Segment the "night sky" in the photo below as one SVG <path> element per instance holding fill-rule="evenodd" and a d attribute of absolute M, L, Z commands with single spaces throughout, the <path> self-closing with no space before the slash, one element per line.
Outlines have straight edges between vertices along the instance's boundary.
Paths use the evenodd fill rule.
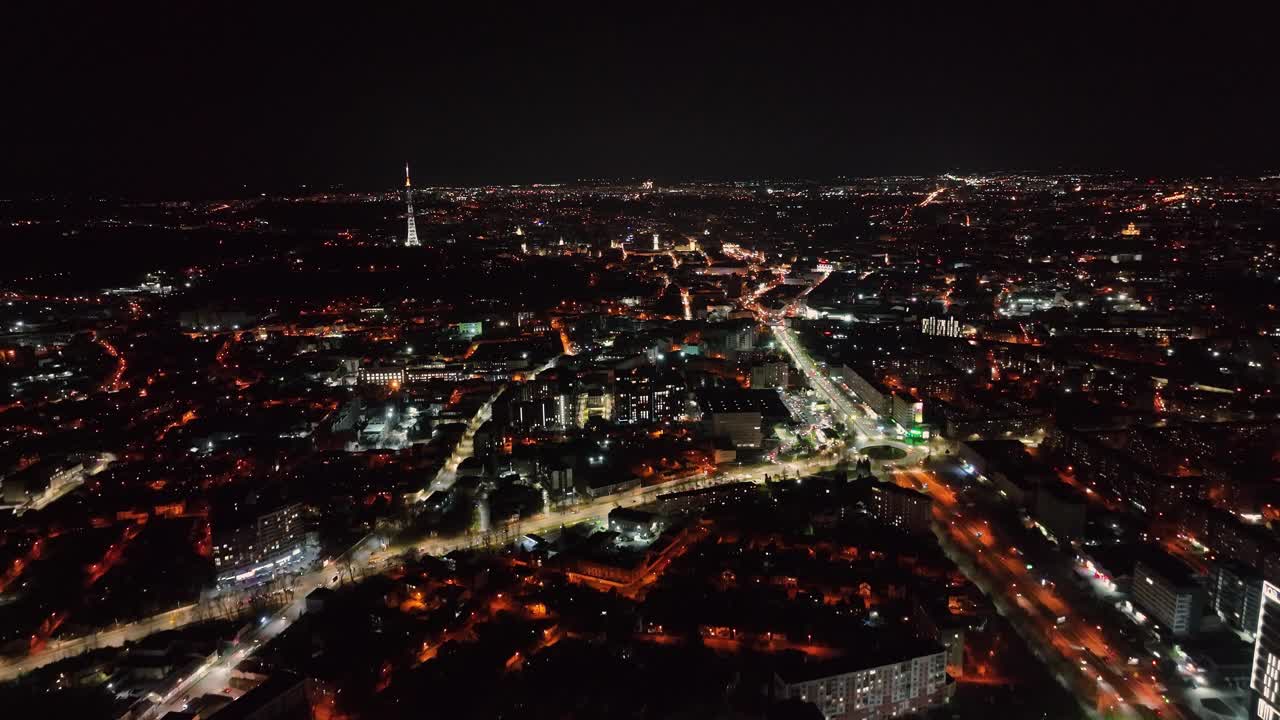
<path fill-rule="evenodd" d="M 552 181 L 594 177 L 676 180 L 739 177 L 804 177 L 1008 169 L 1126 170 L 1141 173 L 1224 173 L 1280 170 L 1277 18 L 1250 5 L 1159 3 L 1069 4 L 1071 13 L 950 2 L 945 12 L 925 5 L 774 3 L 769 11 L 744 3 L 720 3 L 684 10 L 654 3 L 522 3 L 520 9 L 499 9 L 496 3 L 420 3 L 368 11 L 362 3 L 289 5 L 180 2 L 128 10 L 129 3 L 103 3 L 105 10 L 43 9 L 0 19 L 4 72 L 0 188 L 6 193 L 65 191 L 174 195 L 288 189 L 304 183 L 366 189 L 393 187 L 407 158 L 421 184 Z"/>

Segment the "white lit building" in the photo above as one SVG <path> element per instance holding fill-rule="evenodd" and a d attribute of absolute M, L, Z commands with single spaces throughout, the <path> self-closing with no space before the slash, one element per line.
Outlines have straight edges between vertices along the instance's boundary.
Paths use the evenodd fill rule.
<path fill-rule="evenodd" d="M 280 573 L 296 571 L 316 560 L 318 549 L 307 535 L 299 503 L 290 503 L 270 509 L 258 510 L 233 506 L 234 513 L 213 517 L 212 550 L 219 588 L 241 585 L 251 585 L 266 582 Z"/>
<path fill-rule="evenodd" d="M 367 366 L 359 369 L 357 382 L 362 385 L 403 385 L 405 378 L 405 369 L 401 367 L 381 366 Z"/>
<path fill-rule="evenodd" d="M 1254 694 L 1254 717 L 1258 720 L 1280 720 L 1280 588 L 1270 582 L 1265 582 L 1263 589 L 1263 604 L 1257 628 L 1250 687 Z"/>
<path fill-rule="evenodd" d="M 1161 554 L 1153 555 L 1136 562 L 1132 590 L 1133 602 L 1178 637 L 1189 635 L 1197 631 L 1205 608 L 1205 591 L 1188 568 L 1172 557 Z"/>
<path fill-rule="evenodd" d="M 797 699 L 815 704 L 827 720 L 880 720 L 922 711 L 948 702 L 955 687 L 946 672 L 946 650 L 936 644 L 882 654 L 877 658 L 863 653 L 831 661 L 806 664 L 774 674 L 773 695 L 776 700 Z"/>

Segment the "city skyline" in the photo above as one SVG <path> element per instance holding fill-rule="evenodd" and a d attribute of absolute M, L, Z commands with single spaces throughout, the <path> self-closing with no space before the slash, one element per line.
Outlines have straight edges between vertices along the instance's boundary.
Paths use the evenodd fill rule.
<path fill-rule="evenodd" d="M 835 182 L 595 183 L 414 189 L 402 160 L 398 186 L 169 201 L 30 199 L 5 204 L 6 231 L 16 242 L 0 278 L 0 682 L 5 702 L 151 720 L 224 706 L 246 714 L 267 700 L 328 717 L 396 717 L 431 702 L 460 717 L 488 718 L 518 707 L 558 715 L 596 672 L 620 679 L 587 692 L 593 715 L 631 704 L 648 685 L 689 684 L 652 705 L 651 718 L 707 706 L 711 717 L 771 718 L 788 707 L 839 720 L 905 715 L 981 718 L 997 705 L 1012 718 L 1074 720 L 1091 711 L 1135 720 L 1151 712 L 1179 720 L 1264 717 L 1273 692 L 1275 580 L 1280 579 L 1280 344 L 1280 251 L 1273 231 L 1279 179 L 1020 173 L 858 178 Z M 502 690 L 477 699 L 453 673 Z M 715 668 L 742 675 L 731 691 Z"/>

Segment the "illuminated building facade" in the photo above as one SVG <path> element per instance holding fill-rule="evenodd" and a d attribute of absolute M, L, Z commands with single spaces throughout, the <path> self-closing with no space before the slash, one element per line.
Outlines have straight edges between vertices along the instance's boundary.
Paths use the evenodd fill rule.
<path fill-rule="evenodd" d="M 564 386 L 557 382 L 534 380 L 516 387 L 510 392 L 511 398 L 507 405 L 506 420 L 515 428 L 522 431 L 535 430 L 563 431 L 576 425 L 576 399 L 572 387 Z"/>
<path fill-rule="evenodd" d="M 368 366 L 360 368 L 357 375 L 357 382 L 362 385 L 402 385 L 405 379 L 405 369 L 401 367 L 381 366 Z"/>
<path fill-rule="evenodd" d="M 621 374 L 615 379 L 614 398 L 614 421 L 621 424 L 649 424 L 673 419 L 680 414 L 684 403 L 684 388 L 678 377 L 656 372 L 644 367 Z"/>
<path fill-rule="evenodd" d="M 861 655 L 826 662 L 805 664 L 796 669 L 775 673 L 772 692 L 776 699 L 797 699 L 815 704 L 827 720 L 874 720 L 919 712 L 949 701 L 954 685 L 946 673 L 947 655 L 945 648 L 932 645 L 918 649 L 903 649 L 879 659 Z"/>
<path fill-rule="evenodd" d="M 218 587 L 260 584 L 281 573 L 300 568 L 315 559 L 316 549 L 309 543 L 299 503 L 289 503 L 269 509 L 258 510 L 235 506 L 232 512 L 214 516 L 212 546 Z"/>
<path fill-rule="evenodd" d="M 869 509 L 872 515 L 884 524 L 912 533 L 929 533 L 932 521 L 932 499 L 929 495 L 888 483 L 876 483 L 871 486 L 871 494 Z"/>
<path fill-rule="evenodd" d="M 1212 608 L 1228 627 L 1252 636 L 1256 629 L 1261 610 L 1263 581 L 1262 576 L 1253 568 L 1237 561 L 1228 560 L 1214 564 L 1209 577 L 1209 590 Z"/>
<path fill-rule="evenodd" d="M 1257 628 L 1250 688 L 1255 694 L 1254 717 L 1260 720 L 1280 720 L 1280 587 L 1267 581 L 1263 588 L 1263 603 Z"/>
<path fill-rule="evenodd" d="M 1167 555 L 1154 553 L 1136 563 L 1132 588 L 1133 602 L 1162 624 L 1176 637 L 1183 637 L 1194 633 L 1198 630 L 1205 603 L 1205 590 L 1193 576 L 1190 570 L 1179 561 Z"/>

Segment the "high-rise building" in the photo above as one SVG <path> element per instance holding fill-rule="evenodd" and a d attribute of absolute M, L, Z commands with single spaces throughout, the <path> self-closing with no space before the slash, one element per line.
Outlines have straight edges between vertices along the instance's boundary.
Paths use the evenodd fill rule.
<path fill-rule="evenodd" d="M 955 686 L 946 673 L 947 654 L 945 649 L 936 645 L 921 643 L 918 647 L 911 644 L 875 652 L 865 652 L 834 660 L 811 663 L 777 671 L 774 676 L 772 694 L 776 700 L 795 699 L 813 703 L 827 720 L 875 720 L 919 712 L 949 702 Z"/>
<path fill-rule="evenodd" d="M 789 382 L 789 364 L 784 361 L 767 361 L 751 368 L 750 387 L 756 389 L 786 389 Z"/>
<path fill-rule="evenodd" d="M 876 483 L 871 486 L 871 496 L 868 510 L 881 523 L 912 533 L 926 533 L 930 531 L 932 519 L 932 500 L 929 495 L 888 483 Z"/>
<path fill-rule="evenodd" d="M 1262 603 L 1263 578 L 1257 570 L 1237 561 L 1227 560 L 1213 564 L 1209 578 L 1209 595 L 1212 609 L 1229 627 L 1252 636 L 1256 630 Z"/>
<path fill-rule="evenodd" d="M 405 191 L 407 206 L 407 233 L 405 242 L 405 246 L 410 247 L 415 247 L 420 246 L 420 242 L 417 233 L 412 200 L 412 190 L 410 180 L 408 163 L 406 163 L 405 170 Z"/>
<path fill-rule="evenodd" d="M 661 372 L 649 367 L 633 369 L 619 374 L 615 380 L 614 399 L 614 421 L 621 424 L 648 424 L 674 419 L 682 412 L 685 390 L 677 375 Z"/>
<path fill-rule="evenodd" d="M 1153 552 L 1137 562 L 1134 570 L 1132 594 L 1134 603 L 1168 629 L 1176 637 L 1183 637 L 1195 633 L 1199 628 L 1205 602 L 1205 591 L 1190 570 L 1178 560 L 1162 552 Z"/>
<path fill-rule="evenodd" d="M 1268 581 L 1263 585 L 1263 602 L 1257 627 L 1250 687 L 1255 696 L 1253 717 L 1259 720 L 1280 720 L 1280 588 Z"/>
<path fill-rule="evenodd" d="M 216 510 L 212 520 L 212 550 L 218 586 L 251 585 L 268 581 L 277 574 L 302 568 L 316 558 L 317 549 L 308 537 L 301 514 L 301 504 L 295 503 L 262 506 L 252 497 L 248 500 L 228 504 Z"/>
<path fill-rule="evenodd" d="M 524 384 L 511 394 L 513 399 L 508 403 L 508 420 L 513 427 L 522 430 L 563 430 L 575 424 L 576 406 L 572 392 L 555 381 L 535 380 Z"/>
<path fill-rule="evenodd" d="M 745 412 L 719 412 L 703 413 L 703 423 L 712 437 L 726 439 L 735 450 L 760 449 L 763 443 L 762 417 L 759 411 L 747 411 Z"/>
<path fill-rule="evenodd" d="M 653 421 L 651 402 L 651 379 L 647 373 L 641 374 L 637 368 L 622 374 L 615 379 L 614 402 L 614 420 L 621 424 L 647 424 Z"/>

